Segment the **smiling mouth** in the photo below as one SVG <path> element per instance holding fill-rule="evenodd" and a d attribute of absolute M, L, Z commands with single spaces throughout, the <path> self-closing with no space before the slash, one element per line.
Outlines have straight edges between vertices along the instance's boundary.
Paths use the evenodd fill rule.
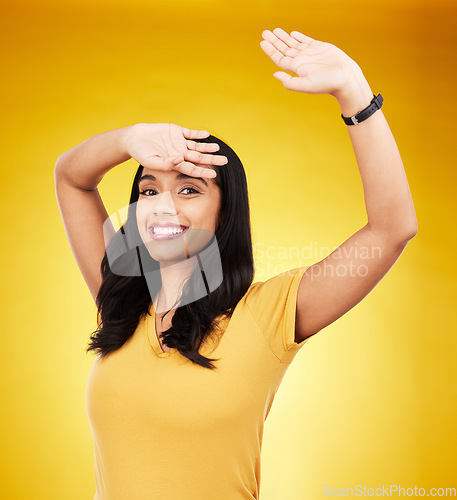
<path fill-rule="evenodd" d="M 180 228 L 176 227 L 163 227 L 153 226 L 149 228 L 149 233 L 152 239 L 157 240 L 163 240 L 174 239 L 179 237 L 183 235 L 188 229 L 188 227 L 182 226 Z"/>

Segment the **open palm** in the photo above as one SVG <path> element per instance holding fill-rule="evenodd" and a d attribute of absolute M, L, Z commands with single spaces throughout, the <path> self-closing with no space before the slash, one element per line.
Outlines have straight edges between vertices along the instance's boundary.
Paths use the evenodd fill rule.
<path fill-rule="evenodd" d="M 294 77 L 284 72 L 277 72 L 273 75 L 280 80 L 287 89 L 314 94 L 329 94 L 337 97 L 344 87 L 355 73 L 361 73 L 360 69 L 356 63 L 340 49 L 333 44 L 316 40 L 297 31 L 293 31 L 289 34 L 277 27 L 273 32 L 266 30 L 262 33 L 264 39 L 260 43 L 261 47 L 268 56 L 283 70 L 294 72 L 298 76 Z"/>
<path fill-rule="evenodd" d="M 207 167 L 211 165 L 223 165 L 227 163 L 227 158 L 221 155 L 205 154 L 218 151 L 220 146 L 216 143 L 200 143 L 193 140 L 208 137 L 209 133 L 205 131 L 188 129 L 172 123 L 139 123 L 132 126 L 127 142 L 127 148 L 129 155 L 146 168 L 162 170 L 170 170 L 174 169 L 191 176 L 212 178 L 216 175 L 213 169 Z"/>

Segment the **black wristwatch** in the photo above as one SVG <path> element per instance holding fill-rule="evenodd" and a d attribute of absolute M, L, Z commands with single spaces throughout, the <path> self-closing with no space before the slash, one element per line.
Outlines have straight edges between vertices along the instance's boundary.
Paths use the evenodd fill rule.
<path fill-rule="evenodd" d="M 370 103 L 370 105 L 355 115 L 350 117 L 344 117 L 342 113 L 341 116 L 346 124 L 347 125 L 355 125 L 365 120 L 369 117 L 375 112 L 380 109 L 383 103 L 383 98 L 380 93 L 376 97 L 373 93 L 373 98 Z"/>

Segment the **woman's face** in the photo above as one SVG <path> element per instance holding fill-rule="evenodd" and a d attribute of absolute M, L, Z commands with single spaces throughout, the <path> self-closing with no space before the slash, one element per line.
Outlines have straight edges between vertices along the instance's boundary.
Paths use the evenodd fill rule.
<path fill-rule="evenodd" d="M 166 171 L 144 168 L 139 183 L 139 197 L 136 209 L 139 233 L 152 258 L 159 262 L 183 260 L 205 248 L 214 234 L 219 224 L 219 213 L 221 202 L 221 192 L 214 179 L 191 177 L 176 170 Z"/>

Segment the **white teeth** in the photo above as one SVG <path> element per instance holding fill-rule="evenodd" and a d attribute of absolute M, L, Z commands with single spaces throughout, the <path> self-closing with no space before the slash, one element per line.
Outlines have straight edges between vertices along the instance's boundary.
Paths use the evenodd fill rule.
<path fill-rule="evenodd" d="M 178 228 L 162 227 L 153 227 L 153 230 L 154 234 L 175 234 L 184 232 L 183 229 Z"/>

